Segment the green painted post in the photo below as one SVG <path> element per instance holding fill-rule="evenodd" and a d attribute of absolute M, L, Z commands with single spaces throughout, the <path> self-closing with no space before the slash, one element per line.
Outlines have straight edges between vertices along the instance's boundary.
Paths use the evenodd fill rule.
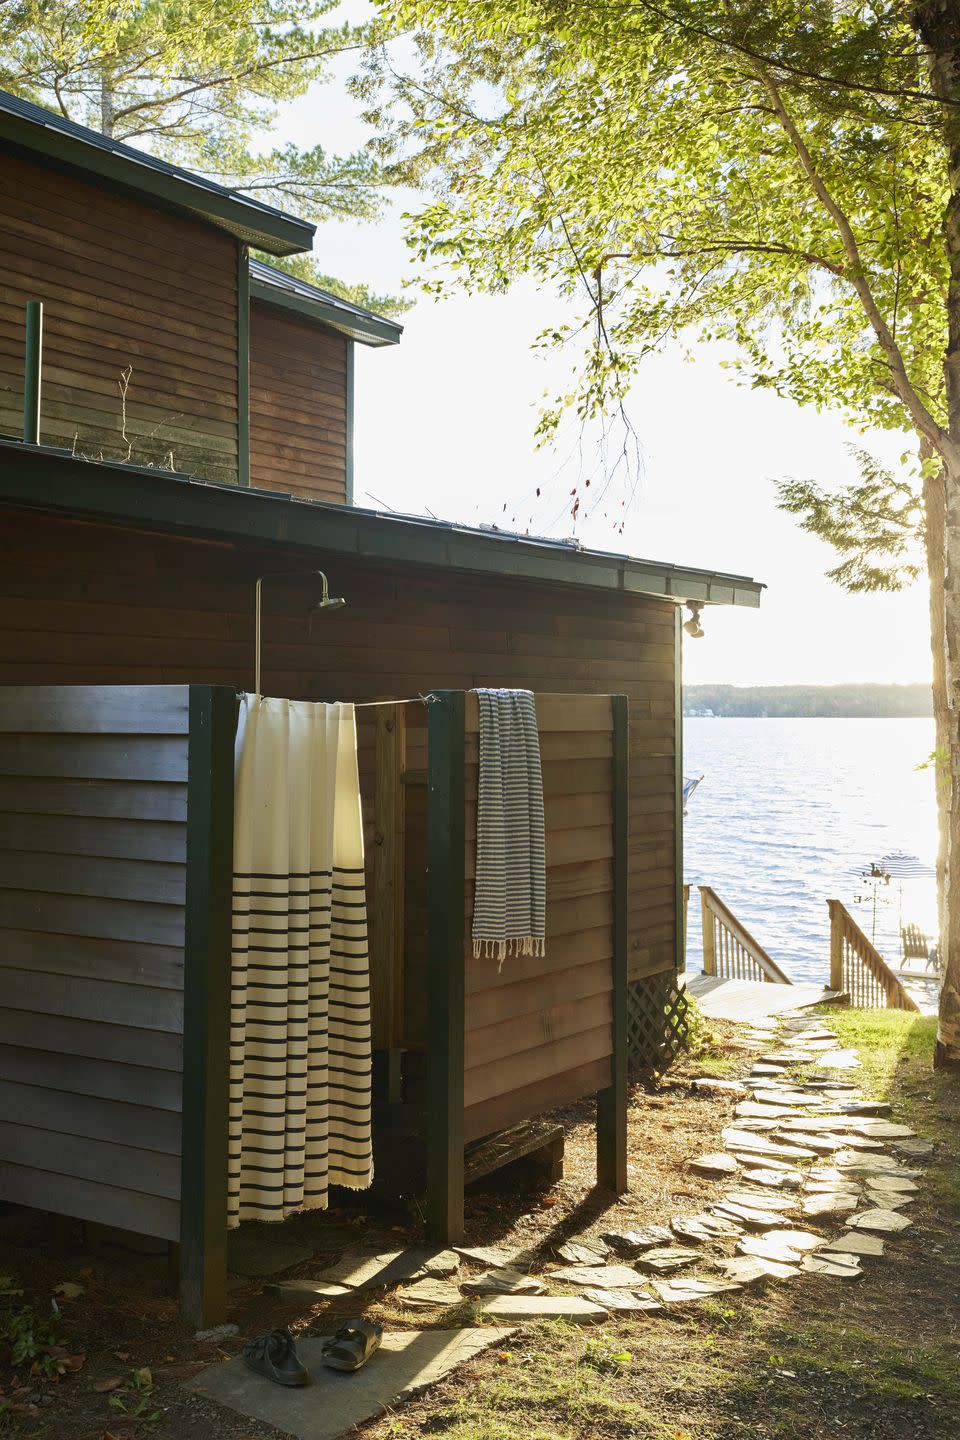
<path fill-rule="evenodd" d="M 629 811 L 628 704 L 626 696 L 614 694 L 611 698 L 613 727 L 613 829 L 614 833 L 613 896 L 612 1041 L 611 1084 L 597 1096 L 597 1183 L 618 1194 L 627 1191 L 627 1063 L 628 1059 L 627 1008 L 627 936 Z"/>
<path fill-rule="evenodd" d="M 345 430 L 345 503 L 351 506 L 354 502 L 354 416 L 355 394 L 355 342 L 347 338 L 346 343 L 346 371 L 345 375 L 346 395 Z"/>
<path fill-rule="evenodd" d="M 428 708 L 428 1022 L 427 1179 L 426 1214 L 428 1238 L 438 1244 L 458 1243 L 463 1236 L 464 1143 L 463 1138 L 464 1095 L 465 795 L 465 693 L 441 690 Z"/>
<path fill-rule="evenodd" d="M 230 980 L 232 907 L 234 747 L 238 706 L 236 693 L 227 687 L 190 686 L 189 715 L 186 907 L 184 955 L 184 1006 L 181 1180 L 180 1301 L 183 1315 L 191 1324 L 206 1326 L 223 1322 L 226 1306 L 226 1250 Z"/>
<path fill-rule="evenodd" d="M 40 435 L 43 309 L 42 301 L 29 300 L 26 307 L 24 388 L 23 397 L 23 443 L 38 445 Z"/>
<path fill-rule="evenodd" d="M 242 486 L 250 486 L 250 279 L 248 247 L 241 243 L 238 247 L 237 326 L 237 357 L 238 375 L 237 394 L 238 416 L 238 483 Z"/>

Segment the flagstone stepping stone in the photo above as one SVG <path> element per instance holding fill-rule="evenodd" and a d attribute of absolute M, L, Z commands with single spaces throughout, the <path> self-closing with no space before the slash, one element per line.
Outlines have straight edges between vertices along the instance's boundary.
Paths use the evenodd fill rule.
<path fill-rule="evenodd" d="M 831 1253 L 850 1253 L 865 1257 L 880 1258 L 884 1255 L 885 1242 L 878 1237 L 864 1232 L 849 1231 L 840 1239 L 831 1241 L 827 1247 Z"/>
<path fill-rule="evenodd" d="M 907 1126 L 893 1123 L 882 1119 L 867 1119 L 855 1123 L 851 1123 L 849 1127 L 852 1133 L 875 1140 L 916 1138 L 916 1132 Z"/>
<path fill-rule="evenodd" d="M 866 1184 L 869 1189 L 881 1189 L 890 1193 L 902 1193 L 913 1196 L 919 1191 L 919 1187 L 915 1181 L 893 1173 L 884 1172 L 880 1174 L 867 1178 Z"/>
<path fill-rule="evenodd" d="M 736 1244 L 739 1254 L 786 1264 L 797 1264 L 806 1251 L 815 1249 L 823 1243 L 821 1238 L 802 1231 L 771 1231 L 765 1236 L 745 1237 Z M 796 1243 L 791 1243 L 796 1236 Z"/>
<path fill-rule="evenodd" d="M 387 1252 L 373 1255 L 356 1252 L 346 1254 L 320 1277 L 321 1281 L 339 1284 L 353 1290 L 394 1285 L 423 1276 L 427 1262 L 449 1253 L 458 1266 L 457 1254 L 416 1247 L 409 1247 L 404 1250 Z"/>
<path fill-rule="evenodd" d="M 768 1117 L 747 1116 L 743 1118 L 737 1118 L 736 1124 L 738 1129 L 759 1135 L 771 1135 L 779 1126 L 779 1122 L 776 1118 Z"/>
<path fill-rule="evenodd" d="M 862 1063 L 858 1056 L 853 1051 L 837 1050 L 824 1050 L 817 1054 L 816 1059 L 821 1066 L 828 1070 L 844 1070 L 862 1068 Z"/>
<path fill-rule="evenodd" d="M 748 1169 L 743 1172 L 742 1178 L 754 1185 L 761 1185 L 772 1189 L 777 1188 L 797 1189 L 803 1185 L 803 1176 L 799 1170 L 776 1170 L 764 1167 Z"/>
<path fill-rule="evenodd" d="M 820 1155 L 828 1155 L 843 1147 L 843 1142 L 835 1137 L 828 1134 L 817 1134 L 801 1131 L 793 1131 L 785 1132 L 778 1129 L 776 1139 L 781 1139 L 788 1143 L 798 1144 Z"/>
<path fill-rule="evenodd" d="M 878 1117 L 889 1116 L 893 1109 L 889 1102 L 882 1101 L 848 1100 L 842 1099 L 838 1101 L 838 1106 L 843 1113 L 847 1115 L 871 1117 Z"/>
<path fill-rule="evenodd" d="M 675 1217 L 671 1222 L 675 1235 L 681 1239 L 696 1242 L 718 1238 L 738 1237 L 743 1233 L 741 1227 L 733 1221 L 707 1213 L 700 1213 L 695 1215 Z"/>
<path fill-rule="evenodd" d="M 879 1174 L 896 1174 L 903 1178 L 916 1179 L 922 1172 L 903 1166 L 893 1157 L 880 1152 L 873 1152 L 866 1154 L 851 1149 L 837 1152 L 833 1158 L 836 1165 L 850 1175 L 859 1175 L 867 1177 Z"/>
<path fill-rule="evenodd" d="M 293 1279 L 265 1285 L 264 1289 L 265 1293 L 278 1296 L 285 1301 L 295 1302 L 299 1304 L 314 1305 L 325 1299 L 335 1299 L 355 1293 L 350 1287 L 337 1283 L 306 1279 Z"/>
<path fill-rule="evenodd" d="M 855 1180 L 847 1180 L 841 1172 L 837 1172 L 837 1180 L 812 1180 L 805 1183 L 804 1188 L 804 1195 L 841 1193 L 856 1195 L 860 1194 L 860 1184 Z"/>
<path fill-rule="evenodd" d="M 893 1210 L 881 1208 L 864 1211 L 858 1215 L 853 1215 L 847 1219 L 846 1224 L 852 1228 L 878 1233 L 895 1233 L 909 1228 L 912 1223 L 910 1219 Z"/>
<path fill-rule="evenodd" d="M 549 1277 L 550 1281 L 602 1289 L 643 1289 L 647 1283 L 631 1267 L 623 1265 L 571 1265 L 552 1271 Z"/>
<path fill-rule="evenodd" d="M 744 1152 L 788 1160 L 815 1159 L 817 1154 L 809 1148 L 767 1140 L 763 1137 L 741 1129 L 737 1130 L 729 1129 L 722 1132 L 722 1140 L 734 1153 Z"/>
<path fill-rule="evenodd" d="M 748 1088 L 742 1081 L 717 1077 L 697 1077 L 691 1082 L 693 1087 L 705 1092 L 714 1091 L 720 1092 L 725 1091 L 736 1094 L 745 1093 Z"/>
<path fill-rule="evenodd" d="M 689 1162 L 689 1168 L 703 1174 L 712 1175 L 726 1175 L 735 1174 L 739 1168 L 738 1162 L 731 1155 L 723 1153 L 714 1153 L 702 1155 Z"/>
<path fill-rule="evenodd" d="M 668 1274 L 698 1262 L 702 1257 L 698 1251 L 672 1246 L 665 1246 L 650 1250 L 638 1257 L 637 1264 L 645 1269 L 661 1274 Z"/>
<path fill-rule="evenodd" d="M 730 1280 L 741 1285 L 748 1285 L 770 1279 L 787 1279 L 799 1273 L 796 1265 L 758 1257 L 745 1255 L 717 1262 L 718 1268 L 722 1269 Z"/>
<path fill-rule="evenodd" d="M 891 1190 L 879 1184 L 873 1180 L 867 1180 L 866 1185 L 866 1201 L 882 1208 L 897 1210 L 915 1202 L 917 1196 L 897 1190 Z"/>
<path fill-rule="evenodd" d="M 721 1294 L 736 1292 L 742 1288 L 739 1284 L 728 1281 L 715 1281 L 690 1277 L 667 1281 L 653 1281 L 653 1287 L 665 1305 L 692 1303 Z"/>
<path fill-rule="evenodd" d="M 733 1189 L 724 1194 L 720 1203 L 729 1204 L 739 1204 L 749 1208 L 773 1211 L 787 1211 L 796 1210 L 798 1201 L 794 1198 L 782 1195 L 772 1195 L 761 1189 Z"/>
<path fill-rule="evenodd" d="M 248 1278 L 270 1277 L 312 1258 L 313 1250 L 283 1239 L 276 1233 L 264 1235 L 261 1230 L 278 1231 L 280 1227 L 261 1227 L 251 1228 L 241 1227 L 230 1232 L 228 1243 L 228 1267 L 230 1271 Z"/>
<path fill-rule="evenodd" d="M 818 1092 L 834 1097 L 835 1102 L 857 1095 L 857 1087 L 853 1082 L 831 1079 L 821 1077 L 815 1080 L 809 1078 L 795 1083 L 797 1089 Z"/>
<path fill-rule="evenodd" d="M 623 1290 L 610 1291 L 599 1289 L 586 1289 L 583 1296 L 613 1314 L 630 1314 L 640 1312 L 648 1313 L 662 1311 L 662 1305 L 650 1295 Z"/>
<path fill-rule="evenodd" d="M 860 1195 L 840 1191 L 808 1195 L 804 1200 L 802 1206 L 802 1215 L 809 1219 L 836 1215 L 849 1214 L 857 1210 L 860 1204 Z"/>
<path fill-rule="evenodd" d="M 713 1214 L 736 1222 L 749 1228 L 763 1230 L 774 1226 L 790 1224 L 790 1219 L 786 1214 L 757 1207 L 746 1207 L 742 1205 L 720 1202 L 711 1209 Z"/>
<path fill-rule="evenodd" d="M 563 1297 L 549 1295 L 539 1296 L 507 1294 L 489 1298 L 482 1302 L 479 1309 L 484 1319 L 520 1322 L 537 1319 L 565 1319 L 575 1323 L 600 1323 L 607 1318 L 608 1312 L 604 1307 L 580 1295 Z"/>
<path fill-rule="evenodd" d="M 512 1252 L 498 1247 L 469 1247 L 459 1246 L 454 1248 L 457 1255 L 472 1261 L 495 1268 L 509 1267 L 510 1262 L 517 1258 Z"/>
<path fill-rule="evenodd" d="M 669 1229 L 661 1226 L 651 1225 L 635 1230 L 622 1233 L 606 1232 L 601 1237 L 611 1250 L 623 1256 L 634 1256 L 642 1252 L 671 1242 L 673 1237 Z"/>
<path fill-rule="evenodd" d="M 781 1075 L 783 1067 L 769 1063 L 757 1063 L 752 1067 L 749 1079 L 764 1079 L 767 1077 Z"/>
<path fill-rule="evenodd" d="M 405 1329 L 385 1332 L 381 1345 L 367 1365 L 346 1380 L 332 1375 L 323 1363 L 322 1353 L 325 1336 L 297 1336 L 297 1350 L 314 1384 L 294 1388 L 271 1385 L 248 1368 L 241 1357 L 212 1364 L 187 1381 L 184 1387 L 243 1415 L 247 1421 L 256 1420 L 298 1440 L 335 1440 L 396 1404 L 398 1400 L 430 1386 L 490 1346 L 501 1345 L 514 1333 L 514 1326 L 453 1329 Z"/>
<path fill-rule="evenodd" d="M 448 1306 L 459 1304 L 462 1298 L 459 1287 L 450 1281 L 439 1278 L 429 1277 L 418 1281 L 409 1286 L 402 1287 L 398 1292 L 398 1297 L 405 1303 L 416 1307 L 431 1306 Z"/>
<path fill-rule="evenodd" d="M 931 1140 L 922 1138 L 906 1139 L 892 1141 L 893 1148 L 901 1154 L 909 1157 L 924 1158 L 931 1156 L 934 1148 Z"/>
<path fill-rule="evenodd" d="M 829 1276 L 833 1278 L 854 1279 L 862 1278 L 863 1272 L 857 1256 L 825 1250 L 815 1254 L 805 1255 L 801 1267 L 804 1272 Z"/>
<path fill-rule="evenodd" d="M 767 1088 L 758 1088 L 754 1093 L 753 1098 L 756 1102 L 791 1108 L 816 1108 L 821 1106 L 823 1102 L 819 1097 L 804 1091 L 790 1089 L 779 1090 Z"/>
<path fill-rule="evenodd" d="M 797 1118 L 802 1118 L 802 1113 L 787 1107 L 763 1104 L 753 1100 L 739 1102 L 735 1109 L 734 1114 L 738 1120 L 745 1119 L 764 1119 L 772 1121 L 777 1121 L 792 1117 Z"/>
<path fill-rule="evenodd" d="M 469 1278 L 460 1283 L 462 1291 L 470 1295 L 503 1294 L 546 1294 L 546 1286 L 540 1279 L 509 1267 L 504 1267 L 485 1272 L 479 1276 Z"/>
<path fill-rule="evenodd" d="M 608 1254 L 608 1248 L 604 1242 L 598 1240 L 595 1244 L 587 1242 L 575 1241 L 569 1241 L 559 1246 L 556 1252 L 558 1256 L 569 1264 L 580 1265 L 595 1265 L 602 1262 Z"/>
<path fill-rule="evenodd" d="M 804 1132 L 829 1134 L 846 1132 L 850 1127 L 850 1121 L 845 1115 L 809 1114 L 795 1115 L 789 1114 L 780 1121 L 779 1128 L 783 1133 Z"/>

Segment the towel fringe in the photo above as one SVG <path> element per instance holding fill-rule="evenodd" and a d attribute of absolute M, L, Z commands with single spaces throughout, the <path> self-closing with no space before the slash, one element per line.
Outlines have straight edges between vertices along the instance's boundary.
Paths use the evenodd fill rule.
<path fill-rule="evenodd" d="M 536 957 L 541 958 L 545 956 L 545 937 L 528 936 L 497 940 L 473 938 L 472 945 L 474 959 L 485 958 L 498 960 L 498 974 L 502 969 L 504 961 L 507 957 Z"/>

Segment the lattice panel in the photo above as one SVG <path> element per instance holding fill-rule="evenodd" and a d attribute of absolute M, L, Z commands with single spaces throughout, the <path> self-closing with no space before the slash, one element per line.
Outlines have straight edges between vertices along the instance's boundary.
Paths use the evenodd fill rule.
<path fill-rule="evenodd" d="M 674 973 L 668 972 L 654 977 L 629 983 L 627 989 L 628 1056 L 630 1067 L 662 1071 L 667 1069 L 679 1051 L 686 1046 L 689 1027 L 688 1016 L 689 1002 L 684 991 L 678 988 Z"/>

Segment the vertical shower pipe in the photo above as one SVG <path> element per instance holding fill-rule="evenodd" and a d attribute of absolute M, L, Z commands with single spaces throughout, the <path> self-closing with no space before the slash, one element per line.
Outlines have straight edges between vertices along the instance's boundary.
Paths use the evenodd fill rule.
<path fill-rule="evenodd" d="M 39 300 L 27 301 L 26 312 L 25 354 L 23 414 L 23 442 L 29 444 L 39 444 L 40 427 L 43 306 Z"/>

